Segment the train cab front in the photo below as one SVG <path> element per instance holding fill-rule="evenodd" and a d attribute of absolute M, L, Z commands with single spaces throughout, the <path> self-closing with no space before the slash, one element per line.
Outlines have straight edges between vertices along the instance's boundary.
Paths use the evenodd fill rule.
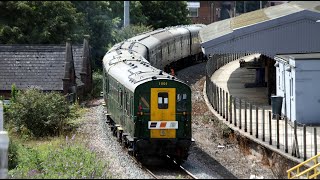
<path fill-rule="evenodd" d="M 151 88 L 150 96 L 141 96 L 139 103 L 139 113 L 141 115 L 137 118 L 142 122 L 143 131 L 141 128 L 142 133 L 145 138 L 138 139 L 136 142 L 137 151 L 144 156 L 157 156 L 162 157 L 168 155 L 180 161 L 182 160 L 186 160 L 188 156 L 188 152 L 192 142 L 191 137 L 191 106 L 190 93 L 183 92 L 183 88 L 178 90 L 177 88 Z"/>

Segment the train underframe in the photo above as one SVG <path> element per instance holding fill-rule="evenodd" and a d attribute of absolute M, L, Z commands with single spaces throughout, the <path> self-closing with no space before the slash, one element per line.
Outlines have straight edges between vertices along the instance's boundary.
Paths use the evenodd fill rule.
<path fill-rule="evenodd" d="M 171 69 L 174 69 L 174 71 L 178 71 L 182 69 L 190 66 L 199 63 L 203 62 L 207 60 L 207 58 L 201 51 L 200 53 L 183 58 L 177 61 L 173 62 L 168 65 L 167 64 L 164 68 L 164 71 L 168 73 L 171 73 Z"/>
<path fill-rule="evenodd" d="M 191 139 L 144 139 L 132 138 L 129 134 L 124 132 L 121 126 L 116 124 L 108 115 L 106 122 L 109 126 L 112 133 L 117 139 L 117 140 L 123 147 L 127 149 L 128 153 L 136 158 L 136 159 L 145 164 L 153 165 L 158 163 L 157 160 L 167 158 L 167 156 L 175 160 L 177 164 L 180 164 L 187 160 L 189 154 L 188 154 L 192 141 Z"/>

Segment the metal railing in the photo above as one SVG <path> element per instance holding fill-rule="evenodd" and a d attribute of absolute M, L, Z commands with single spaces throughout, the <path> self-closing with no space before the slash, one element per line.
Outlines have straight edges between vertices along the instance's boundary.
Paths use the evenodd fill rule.
<path fill-rule="evenodd" d="M 301 163 L 296 166 L 293 167 L 288 170 L 287 169 L 288 179 L 294 179 L 298 178 L 305 177 L 308 179 L 316 179 L 320 172 L 318 169 L 318 168 L 320 165 L 319 160 L 320 154 L 317 155 Z M 304 168 L 307 163 L 312 163 L 311 167 L 307 169 Z M 303 169 L 305 170 L 302 170 Z"/>
<path fill-rule="evenodd" d="M 228 54 L 224 55 L 214 55 L 213 57 L 209 58 L 206 67 L 206 91 L 207 97 L 214 110 L 222 117 L 225 122 L 234 125 L 231 127 L 237 127 L 237 129 L 254 138 L 259 139 L 267 144 L 274 146 L 275 148 L 283 151 L 286 153 L 291 153 L 291 156 L 305 160 L 317 154 L 318 150 L 319 142 L 316 140 L 320 138 L 318 131 L 320 127 L 315 127 L 289 121 L 286 117 L 277 116 L 273 119 L 272 114 L 271 107 L 269 106 L 258 105 L 244 98 L 235 97 L 229 94 L 227 90 L 220 87 L 210 79 L 213 73 L 221 67 L 230 62 L 238 59 L 246 54 Z"/>

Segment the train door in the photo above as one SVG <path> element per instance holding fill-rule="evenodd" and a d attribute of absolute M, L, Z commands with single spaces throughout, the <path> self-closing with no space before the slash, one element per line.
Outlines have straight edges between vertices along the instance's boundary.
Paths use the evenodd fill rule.
<path fill-rule="evenodd" d="M 150 121 L 148 122 L 148 126 L 150 130 L 150 137 L 153 138 L 176 138 L 176 129 L 178 129 L 178 123 L 175 118 L 176 110 L 176 89 L 174 88 L 151 88 L 151 98 Z"/>

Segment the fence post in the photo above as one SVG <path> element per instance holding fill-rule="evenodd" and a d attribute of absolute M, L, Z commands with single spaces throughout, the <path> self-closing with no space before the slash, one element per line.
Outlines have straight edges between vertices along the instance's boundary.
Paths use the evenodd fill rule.
<path fill-rule="evenodd" d="M 276 126 L 277 131 L 276 129 L 277 133 L 276 131 L 277 135 L 277 148 L 279 149 L 280 148 L 280 144 L 279 139 L 280 138 L 279 135 L 279 114 L 276 114 L 277 128 Z"/>
<path fill-rule="evenodd" d="M 265 107 L 262 107 L 262 141 L 265 141 Z"/>
<path fill-rule="evenodd" d="M 229 100 L 230 104 L 229 108 L 230 116 L 230 121 L 229 121 L 231 125 L 232 123 L 232 101 L 233 103 L 232 98 L 233 100 L 232 95 L 230 95 L 230 102 Z"/>
<path fill-rule="evenodd" d="M 219 100 L 218 95 L 217 87 L 215 84 L 214 90 L 215 88 L 214 92 L 215 90 L 215 106 L 216 104 L 215 109 L 217 112 L 218 110 L 218 98 Z"/>
<path fill-rule="evenodd" d="M 269 144 L 272 145 L 272 120 L 271 122 L 272 116 L 271 111 L 269 111 L 269 117 L 268 115 L 269 119 Z"/>
<path fill-rule="evenodd" d="M 245 126 L 244 129 L 246 133 L 247 131 L 247 103 L 248 102 L 244 101 L 244 112 L 245 110 L 244 114 L 245 112 L 244 116 L 245 114 L 244 121 L 245 121 L 244 126 Z"/>
<path fill-rule="evenodd" d="M 225 108 L 226 104 L 225 99 L 225 92 L 226 91 L 222 90 L 222 117 L 225 118 Z"/>
<path fill-rule="evenodd" d="M 222 117 L 222 106 L 223 108 L 222 101 L 222 90 L 219 86 L 219 91 L 220 103 L 219 101 L 220 107 L 220 114 Z"/>
<path fill-rule="evenodd" d="M 249 104 L 250 110 L 250 120 L 249 125 L 250 129 L 249 127 L 250 131 L 250 135 L 252 135 L 252 104 L 251 103 Z"/>
<path fill-rule="evenodd" d="M 306 145 L 306 126 L 304 123 L 303 128 L 303 142 L 304 156 L 304 162 L 307 158 Z"/>
<path fill-rule="evenodd" d="M 241 104 L 242 105 L 241 101 L 242 103 L 241 98 L 239 98 L 239 129 L 243 128 L 242 127 L 242 116 L 241 118 L 242 112 L 241 113 L 242 110 Z"/>
<path fill-rule="evenodd" d="M 317 129 L 315 126 L 314 131 L 314 155 L 317 155 Z"/>
<path fill-rule="evenodd" d="M 226 101 L 226 120 L 227 122 L 229 118 L 228 117 L 229 104 L 228 97 L 228 92 L 226 92 L 226 97 L 225 95 Z"/>
<path fill-rule="evenodd" d="M 288 129 L 287 125 L 288 121 L 287 117 L 284 117 L 285 123 L 285 152 L 288 153 Z"/>
<path fill-rule="evenodd" d="M 237 128 L 237 121 L 236 116 L 237 118 L 236 113 L 236 98 L 235 96 L 233 100 L 234 102 L 234 124 Z"/>
<path fill-rule="evenodd" d="M 256 104 L 255 108 L 256 106 L 255 110 L 256 108 L 256 138 L 260 137 L 258 135 L 258 107 Z"/>

